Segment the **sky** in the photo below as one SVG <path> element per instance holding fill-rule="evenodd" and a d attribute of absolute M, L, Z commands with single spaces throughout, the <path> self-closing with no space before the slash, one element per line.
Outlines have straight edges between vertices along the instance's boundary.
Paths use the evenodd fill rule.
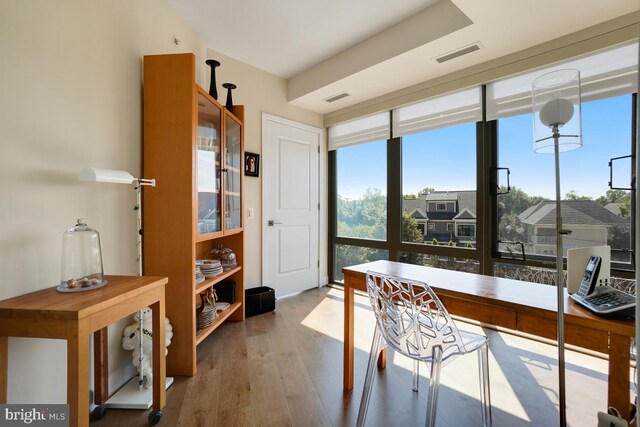
<path fill-rule="evenodd" d="M 604 195 L 608 189 L 609 173 L 608 162 L 610 158 L 631 154 L 631 94 L 582 104 L 582 148 L 560 154 L 561 192 L 563 196 L 570 191 L 594 198 Z M 416 194 L 424 188 L 431 187 L 438 191 L 474 190 L 476 186 L 475 122 L 402 137 L 403 194 Z M 531 195 L 555 199 L 554 154 L 538 154 L 533 152 L 532 114 L 528 114 L 499 120 L 499 166 L 511 168 L 510 184 Z M 360 198 L 368 188 L 377 188 L 386 194 L 386 140 L 339 149 L 337 156 L 338 194 L 345 198 L 354 199 Z M 623 160 L 614 164 L 614 186 L 628 186 L 630 174 L 630 160 Z"/>

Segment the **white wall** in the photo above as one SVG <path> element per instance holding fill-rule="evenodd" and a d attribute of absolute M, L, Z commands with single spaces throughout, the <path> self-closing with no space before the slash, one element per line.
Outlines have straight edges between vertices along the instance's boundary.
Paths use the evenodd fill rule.
<path fill-rule="evenodd" d="M 233 92 L 233 103 L 245 105 L 245 151 L 262 153 L 262 112 L 267 113 L 321 128 L 323 127 L 323 116 L 295 106 L 289 105 L 286 98 L 287 85 L 286 80 L 228 57 L 212 50 L 208 50 L 208 58 L 220 60 L 221 66 L 216 69 L 216 76 L 219 101 L 224 104 L 226 100 L 226 89 L 221 88 L 224 82 L 231 82 L 239 86 Z M 245 260 L 245 287 L 274 284 L 262 283 L 262 226 L 269 218 L 262 218 L 262 190 L 261 186 L 263 171 L 268 165 L 260 164 L 260 178 L 245 177 Z M 321 278 L 327 278 L 327 240 L 326 207 L 327 203 L 326 184 L 326 138 L 322 137 L 321 150 L 320 180 L 323 190 L 320 196 L 321 207 L 320 242 Z M 247 208 L 253 208 L 255 215 L 253 220 L 247 219 Z M 209 91 L 209 71 L 207 71 L 207 82 L 203 87 Z"/>
<path fill-rule="evenodd" d="M 136 275 L 134 189 L 123 185 L 79 183 L 77 176 L 80 168 L 88 166 L 127 170 L 137 176 L 141 170 L 142 99 L 142 56 L 146 54 L 192 52 L 196 55 L 196 81 L 207 90 L 209 85 L 208 67 L 203 63 L 207 57 L 222 61 L 218 76 L 220 99 L 223 103 L 226 96 L 220 85 L 226 81 L 236 82 L 235 103 L 246 104 L 246 147 L 248 151 L 261 152 L 261 115 L 264 111 L 317 126 L 322 126 L 322 116 L 286 104 L 286 82 L 282 79 L 214 52 L 209 52 L 165 0 L 112 0 L 108 1 L 64 0 L 3 0 L 0 9 L 0 217 L 0 300 L 56 285 L 60 279 L 62 233 L 82 217 L 100 233 L 105 274 Z M 66 401 L 66 346 L 63 341 L 12 338 L 9 342 L 9 373 L 8 402 L 25 403 L 61 403 Z M 256 220 L 247 222 L 246 276 L 248 285 L 259 284 L 261 267 L 260 179 L 246 178 L 246 206 L 256 209 Z M 117 388 L 134 373 L 129 354 L 120 348 L 121 332 L 130 319 L 125 319 L 110 327 L 110 389 Z M 177 47 L 173 42 L 174 36 L 181 41 Z"/>

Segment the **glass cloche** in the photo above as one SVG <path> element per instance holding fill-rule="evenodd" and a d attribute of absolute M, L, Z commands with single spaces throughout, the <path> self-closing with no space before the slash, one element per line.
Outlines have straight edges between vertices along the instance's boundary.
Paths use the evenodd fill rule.
<path fill-rule="evenodd" d="M 222 266 L 224 271 L 237 267 L 236 256 L 234 252 L 229 248 L 219 245 L 218 248 L 211 249 L 211 255 L 212 259 L 220 260 Z"/>
<path fill-rule="evenodd" d="M 97 231 L 87 226 L 85 219 L 78 219 L 76 225 L 72 228 L 66 231 L 63 236 L 61 270 L 61 282 L 57 289 L 62 292 L 74 292 L 94 289 L 106 285 L 106 281 L 103 277 L 103 268 L 100 241 L 99 235 Z"/>

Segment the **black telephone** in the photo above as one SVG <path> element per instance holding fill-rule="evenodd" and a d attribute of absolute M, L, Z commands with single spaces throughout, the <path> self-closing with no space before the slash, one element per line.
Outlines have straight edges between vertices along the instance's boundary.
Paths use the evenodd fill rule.
<path fill-rule="evenodd" d="M 578 291 L 570 297 L 583 306 L 596 314 L 603 316 L 626 317 L 634 317 L 635 309 L 635 297 L 605 284 L 606 285 L 595 287 L 598 277 L 600 268 L 601 260 L 599 256 L 592 255 L 589 259 L 581 282 Z"/>
<path fill-rule="evenodd" d="M 593 292 L 598 278 L 601 262 L 601 257 L 594 255 L 592 255 L 589 259 L 584 272 L 578 291 L 577 290 L 576 295 L 581 297 L 585 297 Z"/>

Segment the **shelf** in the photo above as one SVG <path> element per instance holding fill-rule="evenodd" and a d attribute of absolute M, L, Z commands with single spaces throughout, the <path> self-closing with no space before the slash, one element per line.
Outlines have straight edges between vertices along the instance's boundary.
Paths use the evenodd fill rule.
<path fill-rule="evenodd" d="M 218 231 L 208 233 L 198 234 L 197 234 L 195 238 L 195 242 L 201 242 L 215 239 L 220 237 L 224 234 L 222 230 L 218 230 Z"/>
<path fill-rule="evenodd" d="M 237 302 L 230 305 L 227 309 L 217 313 L 217 317 L 211 325 L 201 330 L 196 336 L 196 346 L 200 343 L 219 326 L 233 313 L 241 306 L 241 303 Z"/>
<path fill-rule="evenodd" d="M 240 197 L 241 194 L 237 192 L 233 192 L 227 191 L 225 193 L 226 196 L 233 196 Z"/>
<path fill-rule="evenodd" d="M 195 296 L 205 291 L 210 287 L 231 276 L 241 270 L 241 265 L 235 268 L 224 272 L 223 273 L 212 278 L 204 279 L 206 280 L 198 284 L 195 288 Z"/>

